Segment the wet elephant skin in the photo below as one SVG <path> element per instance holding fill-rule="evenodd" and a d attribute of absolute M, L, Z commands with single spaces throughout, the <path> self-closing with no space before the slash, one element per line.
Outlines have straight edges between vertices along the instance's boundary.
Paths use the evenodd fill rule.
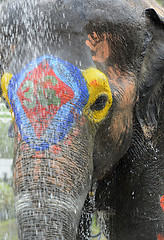
<path fill-rule="evenodd" d="M 107 239 L 114 240 L 164 240 L 164 133 L 163 129 L 164 59 L 164 11 L 154 0 L 101 0 L 87 1 L 63 0 L 59 1 L 41 0 L 34 1 L 29 0 L 7 1 L 1 4 L 0 46 L 1 54 L 0 64 L 1 76 L 1 95 L 12 115 L 12 124 L 8 134 L 15 137 L 13 166 L 15 201 L 19 240 L 49 240 L 53 239 L 66 240 L 83 240 L 92 238 L 90 228 L 92 216 L 94 211 L 100 216 L 103 223 L 103 232 Z"/>

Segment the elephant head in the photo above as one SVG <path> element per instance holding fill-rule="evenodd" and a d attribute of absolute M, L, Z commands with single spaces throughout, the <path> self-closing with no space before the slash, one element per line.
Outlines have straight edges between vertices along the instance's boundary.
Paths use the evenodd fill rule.
<path fill-rule="evenodd" d="M 15 140 L 14 149 L 14 185 L 19 238 L 23 240 L 38 239 L 68 239 L 88 239 L 90 232 L 86 229 L 89 225 L 87 217 L 87 197 L 92 187 L 105 178 L 135 144 L 136 131 L 143 140 L 152 135 L 156 130 L 158 121 L 161 117 L 163 85 L 163 22 L 153 8 L 153 2 L 148 1 L 114 1 L 98 0 L 92 1 L 49 1 L 40 0 L 36 1 L 20 1 L 9 1 L 1 6 L 1 27 L 0 31 L 1 61 L 1 93 L 12 114 L 12 125 L 14 129 Z M 162 9 L 155 5 L 157 13 L 162 14 Z M 160 94 L 156 94 L 160 88 Z M 97 192 L 101 192 L 99 186 Z"/>

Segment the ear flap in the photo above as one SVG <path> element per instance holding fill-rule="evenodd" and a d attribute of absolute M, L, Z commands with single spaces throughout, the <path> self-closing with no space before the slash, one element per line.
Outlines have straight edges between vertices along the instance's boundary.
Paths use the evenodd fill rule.
<path fill-rule="evenodd" d="M 157 27 L 157 26 L 164 29 L 164 20 L 161 19 L 153 8 L 149 8 L 145 10 L 145 14 L 148 19 Z"/>
<path fill-rule="evenodd" d="M 153 131 L 157 129 L 159 120 L 161 116 L 163 110 L 164 104 L 163 98 L 164 90 L 164 23 L 157 14 L 154 9 L 146 9 L 146 16 L 151 20 L 151 24 L 155 26 L 152 31 L 151 36 L 152 34 L 152 39 L 150 43 L 144 58 L 141 69 L 140 76 L 140 84 L 141 82 L 139 93 L 139 98 L 138 103 L 136 107 L 136 111 L 137 117 L 141 125 L 143 131 L 146 138 L 151 138 Z"/>

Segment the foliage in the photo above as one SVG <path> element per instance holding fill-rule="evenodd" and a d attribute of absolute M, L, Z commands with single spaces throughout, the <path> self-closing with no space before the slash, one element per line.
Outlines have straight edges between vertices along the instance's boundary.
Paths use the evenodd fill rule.
<path fill-rule="evenodd" d="M 8 131 L 9 125 L 8 123 L 4 123 L 0 122 L 0 158 L 9 159 L 11 159 L 13 155 L 13 139 L 9 138 L 8 135 Z"/>
<path fill-rule="evenodd" d="M 11 219 L 9 220 L 5 220 L 7 221 L 0 222 L 0 240 L 18 240 L 17 228 L 16 227 L 15 219 Z"/>
<path fill-rule="evenodd" d="M 0 100 L 0 159 L 2 158 L 7 159 L 12 158 L 13 154 L 13 139 L 9 138 L 8 135 L 8 130 L 11 123 L 9 118 L 9 121 L 2 121 L 4 117 L 5 119 L 5 116 L 7 120 L 8 120 L 7 116 L 9 112 L 5 106 L 5 105 L 2 104 Z"/>
<path fill-rule="evenodd" d="M 6 220 L 15 216 L 14 205 L 14 195 L 12 187 L 7 184 L 9 183 L 4 182 L 0 182 L 0 220 Z"/>
<path fill-rule="evenodd" d="M 95 213 L 92 220 L 92 224 L 91 228 L 92 232 L 92 236 L 96 235 L 100 233 L 101 229 L 99 222 L 97 220 L 97 216 Z M 106 240 L 106 239 L 102 233 L 100 238 L 100 235 L 99 237 L 91 238 L 94 240 Z"/>
<path fill-rule="evenodd" d="M 164 6 L 164 0 L 157 0 L 157 2 L 163 6 Z"/>

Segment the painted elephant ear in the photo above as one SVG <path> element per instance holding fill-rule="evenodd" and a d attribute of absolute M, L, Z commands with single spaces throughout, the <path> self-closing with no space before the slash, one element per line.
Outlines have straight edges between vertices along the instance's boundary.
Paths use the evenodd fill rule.
<path fill-rule="evenodd" d="M 150 9 L 146 9 L 145 14 L 149 21 L 148 24 L 149 31 L 151 35 L 151 40 L 144 58 L 140 74 L 140 82 L 142 82 L 141 87 L 139 93 L 139 99 L 138 104 L 136 108 L 137 116 L 140 123 L 143 131 L 146 138 L 151 138 L 154 131 L 157 129 L 159 121 L 163 118 L 162 113 L 162 109 L 164 106 L 163 96 L 164 92 L 164 22 L 152 8 L 148 8 Z"/>

